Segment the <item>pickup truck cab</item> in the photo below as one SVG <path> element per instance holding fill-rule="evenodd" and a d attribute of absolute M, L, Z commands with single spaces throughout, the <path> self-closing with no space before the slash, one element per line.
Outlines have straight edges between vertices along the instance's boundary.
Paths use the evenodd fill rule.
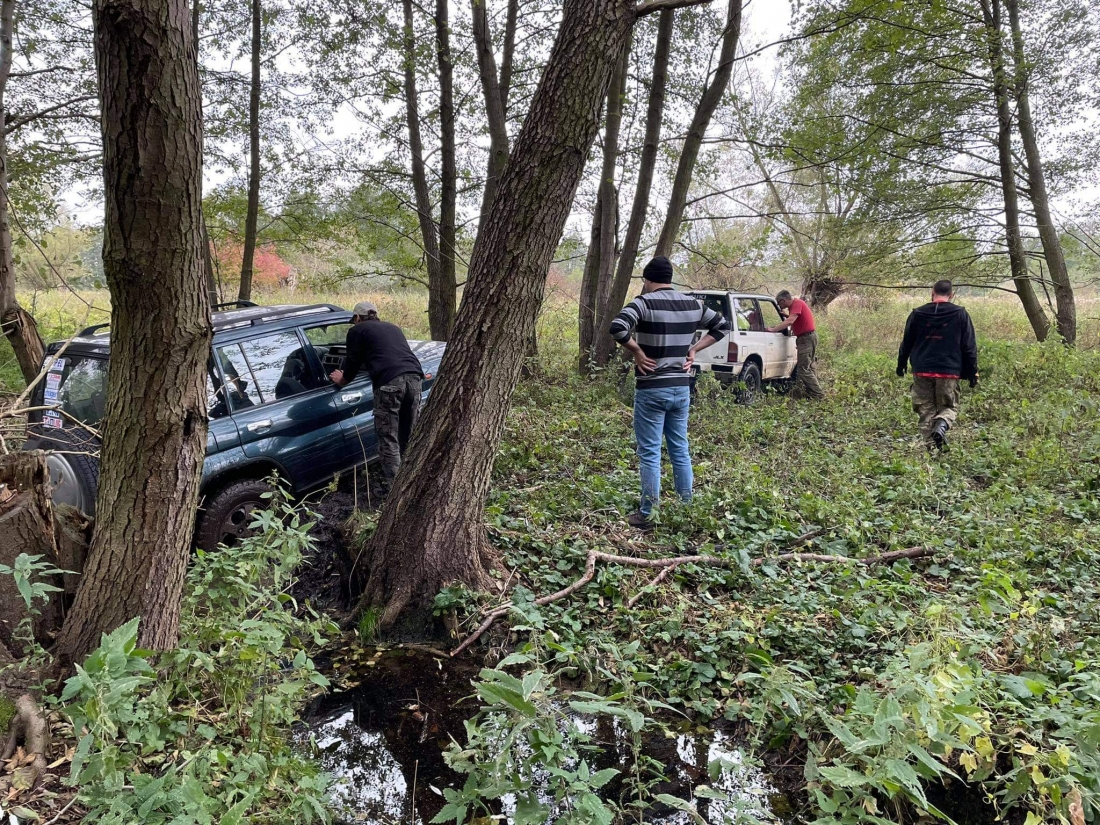
<path fill-rule="evenodd" d="M 336 388 L 327 376 L 342 365 L 352 313 L 330 304 L 263 306 L 242 302 L 217 306 L 212 314 L 213 344 L 207 368 L 207 401 L 209 424 L 200 491 L 201 501 L 195 536 L 196 544 L 205 549 L 233 543 L 248 531 L 252 509 L 263 505 L 267 477 L 276 472 L 298 496 L 328 484 L 335 476 L 378 459 L 371 380 L 365 371 L 344 387 Z M 99 475 L 99 432 L 105 412 L 111 346 L 107 324 L 86 328 L 66 344 L 58 341 L 47 348 L 48 373 L 35 389 L 24 450 L 46 450 L 55 501 L 72 505 L 93 516 Z M 424 370 L 423 400 L 427 400 L 445 348 L 441 342 L 409 341 Z"/>
<path fill-rule="evenodd" d="M 797 361 L 795 338 L 786 331 L 782 333 L 770 333 L 765 330 L 781 323 L 783 319 L 775 299 L 766 295 L 710 290 L 694 290 L 689 293 L 730 321 L 732 329 L 730 335 L 696 354 L 693 379 L 703 372 L 711 372 L 718 381 L 728 386 L 739 385 L 739 400 L 749 401 L 766 386 L 784 392 L 789 389 Z M 697 342 L 705 332 L 701 329 L 696 335 Z"/>

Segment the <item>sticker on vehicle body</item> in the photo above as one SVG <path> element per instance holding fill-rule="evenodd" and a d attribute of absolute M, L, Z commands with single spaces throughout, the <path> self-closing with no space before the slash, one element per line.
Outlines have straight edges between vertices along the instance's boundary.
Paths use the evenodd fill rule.
<path fill-rule="evenodd" d="M 46 387 L 44 394 L 44 401 L 49 402 L 57 401 L 58 397 L 58 389 L 55 387 Z"/>
<path fill-rule="evenodd" d="M 57 412 L 51 411 L 47 411 L 44 415 L 42 423 L 45 428 L 62 429 L 64 425 L 61 417 Z"/>
<path fill-rule="evenodd" d="M 64 369 L 66 362 L 66 358 L 57 358 L 51 366 L 49 372 L 60 372 Z"/>
<path fill-rule="evenodd" d="M 52 373 L 47 375 L 46 380 L 46 387 L 47 391 L 52 390 L 56 391 L 59 387 L 61 382 L 61 375 L 53 374 Z"/>

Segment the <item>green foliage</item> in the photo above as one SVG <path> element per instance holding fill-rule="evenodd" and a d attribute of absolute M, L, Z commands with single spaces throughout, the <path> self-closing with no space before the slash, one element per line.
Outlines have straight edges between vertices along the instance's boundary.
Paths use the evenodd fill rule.
<path fill-rule="evenodd" d="M 1100 574 L 1099 438 L 1100 355 L 1008 340 L 982 341 L 983 385 L 966 396 L 949 454 L 929 457 L 918 444 L 905 381 L 895 379 L 889 345 L 900 333 L 904 310 L 890 301 L 876 309 L 836 307 L 822 326 L 830 399 L 818 406 L 767 396 L 748 408 L 732 403 L 728 391 L 705 382 L 690 425 L 698 488 L 692 505 L 664 507 L 656 534 L 630 543 L 636 552 L 670 555 L 693 550 L 730 559 L 730 568 L 684 566 L 630 610 L 625 602 L 651 583 L 653 573 L 599 564 L 592 582 L 564 600 L 536 608 L 518 591 L 512 629 L 536 646 L 542 668 L 597 685 L 634 684 L 640 694 L 695 716 L 744 722 L 760 750 L 803 742 L 813 805 L 822 822 L 896 821 L 918 809 L 936 816 L 927 789 L 953 776 L 983 789 L 1001 810 L 1022 808 L 1043 820 L 1069 819 L 1069 804 L 1078 794 L 1087 817 L 1100 813 L 1095 686 L 1100 671 L 1099 602 L 1092 586 Z M 589 548 L 623 551 L 622 515 L 635 505 L 637 488 L 627 414 L 612 386 L 552 377 L 522 386 L 498 460 L 489 511 L 495 545 L 532 595 L 558 591 L 580 577 Z M 776 562 L 771 559 L 813 526 L 822 529 L 810 552 L 860 558 L 919 545 L 938 550 L 935 561 L 885 566 Z M 973 303 L 978 328 L 1008 339 L 1024 333 L 992 303 Z"/>
<path fill-rule="evenodd" d="M 198 555 L 189 573 L 182 607 L 180 648 L 158 657 L 137 647 L 138 619 L 104 636 L 101 645 L 66 683 L 61 700 L 79 738 L 70 777 L 91 817 L 101 823 L 328 823 L 325 801 L 328 782 L 310 762 L 291 752 L 287 737 L 298 707 L 311 691 L 328 686 L 306 651 L 322 643 L 331 626 L 308 611 L 302 611 L 285 592 L 310 540 L 302 515 L 276 493 L 272 509 L 256 513 L 257 535 L 236 546 Z"/>

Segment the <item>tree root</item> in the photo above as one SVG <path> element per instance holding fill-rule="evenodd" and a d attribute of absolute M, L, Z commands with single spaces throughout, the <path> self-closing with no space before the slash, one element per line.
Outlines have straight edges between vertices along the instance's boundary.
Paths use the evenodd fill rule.
<path fill-rule="evenodd" d="M 533 603 L 539 607 L 565 598 L 587 584 L 594 578 L 597 561 L 626 566 L 661 570 L 649 587 L 658 584 L 680 566 L 686 564 L 695 564 L 712 567 L 729 568 L 738 566 L 738 561 L 713 556 L 695 555 L 656 559 L 639 558 L 605 553 L 593 550 L 587 556 L 584 574 L 570 585 L 555 593 L 538 598 Z M 771 561 L 778 562 L 804 562 L 808 561 L 837 564 L 860 564 L 868 567 L 883 564 L 890 564 L 905 559 L 927 558 L 935 555 L 936 551 L 928 548 L 914 547 L 862 559 L 822 554 L 790 552 L 773 557 L 756 558 L 749 563 L 754 568 Z M 489 612 L 482 624 L 451 652 L 452 657 L 459 655 L 485 633 L 497 620 L 511 611 L 513 604 L 507 603 Z M 628 601 L 627 608 L 633 607 L 645 589 Z M 795 541 L 795 547 L 805 543 L 813 536 L 804 536 Z"/>
<path fill-rule="evenodd" d="M 0 793 L 6 795 L 12 791 L 29 791 L 38 785 L 47 769 L 46 753 L 50 739 L 48 724 L 34 697 L 29 694 L 22 694 L 15 702 L 16 712 L 10 722 L 8 739 L 2 755 L 3 761 L 11 760 L 17 753 L 21 743 L 24 756 L 9 776 L 0 780 Z"/>

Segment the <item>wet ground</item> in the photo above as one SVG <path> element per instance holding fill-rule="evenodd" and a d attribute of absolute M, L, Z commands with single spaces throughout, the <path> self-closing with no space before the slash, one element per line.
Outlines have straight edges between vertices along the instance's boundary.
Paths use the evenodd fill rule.
<path fill-rule="evenodd" d="M 363 653 L 361 680 L 352 688 L 320 698 L 308 711 L 301 740 L 305 745 L 311 736 L 320 763 L 338 782 L 335 795 L 342 822 L 384 825 L 429 823 L 444 804 L 440 789 L 461 786 L 464 779 L 449 769 L 442 756 L 452 737 L 463 744 L 465 736 L 463 723 L 479 709 L 470 684 L 478 670 L 470 660 L 446 660 L 423 652 L 398 650 Z M 644 755 L 660 764 L 665 780 L 651 790 L 694 802 L 709 823 L 778 822 L 791 805 L 759 767 L 748 764 L 729 733 L 707 730 L 671 731 L 646 736 Z M 575 719 L 575 723 L 600 744 L 603 752 L 593 758 L 593 770 L 611 767 L 627 772 L 632 761 L 626 735 L 610 720 Z M 649 821 L 671 825 L 689 825 L 689 815 L 661 805 L 652 809 Z M 611 800 L 624 792 L 622 781 L 612 781 L 603 790 Z M 708 785 L 717 793 L 696 800 L 691 792 L 701 785 Z M 720 760 L 725 766 L 715 781 L 708 774 L 708 764 Z M 499 812 L 508 820 L 508 803 Z"/>
<path fill-rule="evenodd" d="M 427 825 L 443 806 L 442 788 L 459 787 L 465 779 L 449 769 L 442 756 L 452 739 L 465 744 L 465 722 L 480 708 L 470 684 L 480 670 L 474 654 L 454 659 L 415 648 L 341 650 L 344 659 L 331 665 L 347 687 L 317 699 L 306 713 L 298 742 L 314 751 L 323 769 L 336 779 L 335 799 L 341 823 Z M 643 755 L 660 767 L 664 780 L 651 791 L 690 800 L 708 823 L 761 823 L 802 821 L 795 815 L 806 806 L 801 748 L 791 747 L 766 753 L 763 767 L 749 763 L 739 745 L 745 732 L 729 728 L 711 729 L 681 724 L 646 735 Z M 313 530 L 317 550 L 300 571 L 293 595 L 336 617 L 355 604 L 350 569 L 354 562 L 354 543 L 346 524 L 356 510 L 376 510 L 379 502 L 377 478 L 345 476 L 335 490 L 311 498 L 310 505 L 320 516 Z M 927 788 L 929 800 L 961 825 L 987 825 L 999 820 L 981 788 L 957 784 Z M 603 751 L 592 759 L 594 769 L 612 768 L 629 772 L 633 758 L 621 729 L 610 720 L 577 719 Z M 668 825 L 691 825 L 689 815 L 658 804 L 649 810 L 646 821 Z M 603 791 L 611 800 L 624 793 L 622 780 L 616 778 Z M 725 766 L 717 780 L 708 775 L 708 765 L 718 761 Z M 718 794 L 697 799 L 694 790 L 707 784 Z M 1013 811 L 1002 820 L 1012 825 L 1023 823 L 1024 816 Z M 497 818 L 511 821 L 505 804 Z"/>

